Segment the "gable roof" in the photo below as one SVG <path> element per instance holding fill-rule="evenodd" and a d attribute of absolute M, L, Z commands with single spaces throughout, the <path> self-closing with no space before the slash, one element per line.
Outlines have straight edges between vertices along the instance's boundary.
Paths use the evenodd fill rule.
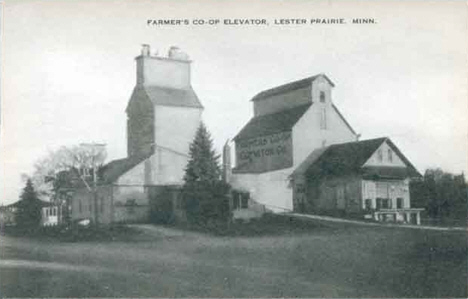
<path fill-rule="evenodd" d="M 307 104 L 299 106 L 289 109 L 280 111 L 275 113 L 257 116 L 252 118 L 234 138 L 234 140 L 253 138 L 255 137 L 269 135 L 286 131 L 291 130 L 295 124 L 309 108 L 313 104 Z"/>
<path fill-rule="evenodd" d="M 121 159 L 114 160 L 103 166 L 100 170 L 100 176 L 104 183 L 112 183 L 116 181 L 119 177 L 137 165 L 151 156 L 149 153 L 148 155 L 138 156 L 133 156 Z"/>
<path fill-rule="evenodd" d="M 10 208 L 16 208 L 21 207 L 22 203 L 23 205 L 23 200 L 21 199 L 15 202 L 4 206 L 0 206 L 0 211 L 4 211 Z M 38 200 L 41 207 L 46 207 L 55 206 L 56 204 L 52 202 L 46 201 L 40 199 Z"/>
<path fill-rule="evenodd" d="M 263 91 L 259 93 L 252 98 L 252 101 L 255 101 L 267 98 L 271 96 L 291 91 L 309 86 L 310 86 L 313 81 L 319 77 L 322 76 L 327 80 L 332 87 L 336 86 L 325 74 L 319 74 L 313 76 L 302 79 L 288 83 L 269 89 Z"/>
<path fill-rule="evenodd" d="M 188 89 L 176 89 L 164 87 L 154 86 L 141 85 L 137 85 L 134 89 L 131 98 L 132 99 L 135 97 L 142 97 L 148 99 L 155 105 L 198 108 L 202 109 L 203 107 L 192 87 Z M 130 99 L 127 110 L 129 106 L 131 101 Z"/>
<path fill-rule="evenodd" d="M 298 166 L 292 175 L 305 174 L 308 176 L 315 176 L 319 177 L 330 176 L 341 176 L 349 174 L 359 174 L 365 176 L 377 176 L 389 178 L 392 177 L 398 178 L 409 177 L 421 177 L 419 173 L 409 161 L 389 139 L 385 137 L 374 139 L 331 145 L 324 150 L 318 158 L 313 159 L 308 157 L 305 161 Z M 362 167 L 365 163 L 380 146 L 383 142 L 387 142 L 392 149 L 405 163 L 407 167 L 395 167 L 391 166 L 375 167 Z"/>
<path fill-rule="evenodd" d="M 388 138 L 386 139 L 387 143 L 392 150 L 401 158 L 406 165 L 408 170 L 408 175 L 411 177 L 419 178 L 423 176 L 419 173 L 419 172 L 413 165 L 392 141 Z"/>

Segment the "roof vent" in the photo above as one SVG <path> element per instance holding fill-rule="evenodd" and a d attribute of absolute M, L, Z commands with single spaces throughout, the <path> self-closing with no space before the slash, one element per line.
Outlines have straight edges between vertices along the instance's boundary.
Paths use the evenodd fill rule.
<path fill-rule="evenodd" d="M 189 60 L 189 58 L 188 54 L 182 51 L 176 46 L 171 46 L 168 52 L 168 58 L 169 58 L 177 60 Z"/>
<path fill-rule="evenodd" d="M 148 44 L 142 44 L 141 53 L 142 56 L 150 56 L 150 45 Z"/>

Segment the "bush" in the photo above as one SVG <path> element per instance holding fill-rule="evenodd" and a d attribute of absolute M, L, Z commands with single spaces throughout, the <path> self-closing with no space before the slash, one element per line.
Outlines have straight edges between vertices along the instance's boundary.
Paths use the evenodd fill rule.
<path fill-rule="evenodd" d="M 183 191 L 183 198 L 184 208 L 186 212 L 188 222 L 193 224 L 208 225 L 212 223 L 226 222 L 230 220 L 229 197 L 230 188 L 229 185 L 222 181 L 198 181 L 185 184 Z"/>
<path fill-rule="evenodd" d="M 151 201 L 150 216 L 150 222 L 157 224 L 169 224 L 174 222 L 174 217 L 173 204 L 171 198 L 166 193 L 162 193 L 156 200 Z"/>

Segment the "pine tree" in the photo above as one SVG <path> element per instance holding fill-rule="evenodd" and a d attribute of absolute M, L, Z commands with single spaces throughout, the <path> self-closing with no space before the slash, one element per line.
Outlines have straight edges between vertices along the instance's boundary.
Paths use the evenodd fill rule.
<path fill-rule="evenodd" d="M 15 218 L 18 227 L 29 229 L 33 229 L 39 227 L 41 223 L 41 211 L 42 207 L 41 203 L 33 186 L 32 181 L 28 179 L 22 193 L 20 197 L 20 201 L 18 202 L 17 207 Z"/>
<path fill-rule="evenodd" d="M 195 139 L 190 146 L 189 152 L 190 158 L 186 170 L 184 178 L 185 183 L 200 182 L 212 182 L 220 180 L 221 172 L 219 161 L 220 156 L 216 154 L 213 148 L 213 143 L 210 134 L 204 124 L 201 123 L 196 133 Z"/>
<path fill-rule="evenodd" d="M 228 220 L 229 215 L 229 200 L 228 196 L 229 190 L 229 186 L 221 180 L 221 170 L 219 164 L 219 160 L 220 156 L 216 154 L 210 134 L 204 124 L 202 123 L 198 129 L 193 142 L 191 143 L 189 153 L 190 157 L 186 169 L 185 168 L 183 195 L 188 220 L 193 223 L 205 224 L 209 222 L 216 222 Z"/>

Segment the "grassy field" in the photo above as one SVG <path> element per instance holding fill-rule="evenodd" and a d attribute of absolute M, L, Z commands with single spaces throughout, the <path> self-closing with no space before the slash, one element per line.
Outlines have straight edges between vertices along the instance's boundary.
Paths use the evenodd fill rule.
<path fill-rule="evenodd" d="M 307 222 L 284 218 L 280 221 L 269 220 L 248 224 L 221 235 L 148 225 L 135 227 L 141 232 L 126 240 L 113 241 L 69 243 L 50 240 L 44 241 L 13 237 L 0 236 L 0 291 L 2 297 L 231 297 L 467 297 L 467 232 L 449 232 L 418 230 L 388 227 L 371 227 L 343 224 L 324 225 L 318 222 Z"/>

